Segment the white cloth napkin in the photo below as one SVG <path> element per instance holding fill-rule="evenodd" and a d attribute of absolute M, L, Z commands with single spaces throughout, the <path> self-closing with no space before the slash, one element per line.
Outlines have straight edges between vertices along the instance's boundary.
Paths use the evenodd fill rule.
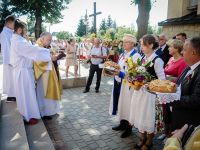
<path fill-rule="evenodd" d="M 161 104 L 164 104 L 176 101 L 179 101 L 180 100 L 181 92 L 181 84 L 178 88 L 177 86 L 177 90 L 176 93 L 162 93 L 156 92 L 158 102 Z"/>

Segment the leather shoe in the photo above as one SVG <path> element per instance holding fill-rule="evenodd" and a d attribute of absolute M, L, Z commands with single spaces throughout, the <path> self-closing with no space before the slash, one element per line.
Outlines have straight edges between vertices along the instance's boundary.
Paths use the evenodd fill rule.
<path fill-rule="evenodd" d="M 85 93 L 89 92 L 89 90 L 84 90 L 83 93 Z"/>
<path fill-rule="evenodd" d="M 118 131 L 123 130 L 127 129 L 126 128 L 126 121 L 125 120 L 121 120 L 119 125 L 112 127 L 112 130 Z"/>
<path fill-rule="evenodd" d="M 99 90 L 94 91 L 97 93 L 99 93 Z"/>
<path fill-rule="evenodd" d="M 125 130 L 125 126 L 123 126 L 120 124 L 117 126 L 112 127 L 112 130 L 118 131 L 123 130 Z"/>
<path fill-rule="evenodd" d="M 52 120 L 52 117 L 50 116 L 43 116 L 42 119 L 47 120 Z"/>
<path fill-rule="evenodd" d="M 131 135 L 132 131 L 132 126 L 128 125 L 127 125 L 126 129 L 122 134 L 120 137 L 123 138 L 125 138 Z"/>
<path fill-rule="evenodd" d="M 6 103 L 7 102 L 15 102 L 16 100 L 16 98 L 14 97 L 7 97 Z"/>

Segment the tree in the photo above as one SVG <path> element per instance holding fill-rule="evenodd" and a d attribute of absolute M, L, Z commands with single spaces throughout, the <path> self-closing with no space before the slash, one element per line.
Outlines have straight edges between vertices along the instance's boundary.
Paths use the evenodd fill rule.
<path fill-rule="evenodd" d="M 162 32 L 162 27 L 156 26 L 154 26 L 148 25 L 148 29 L 147 33 L 150 34 L 160 35 Z"/>
<path fill-rule="evenodd" d="M 106 20 L 104 19 L 102 19 L 99 30 L 106 30 L 107 28 L 106 24 Z"/>
<path fill-rule="evenodd" d="M 95 32 L 94 26 L 94 22 L 92 20 L 92 25 L 90 29 L 89 30 L 90 34 L 96 33 Z M 95 35 L 96 35 L 97 34 L 95 34 Z"/>
<path fill-rule="evenodd" d="M 44 21 L 52 24 L 60 22 L 60 18 L 61 20 L 63 18 L 63 14 L 62 16 L 61 12 L 64 8 L 65 9 L 71 0 L 31 0 L 10 0 L 11 8 L 12 6 L 12 11 L 17 13 L 21 15 L 26 15 L 35 16 L 36 19 L 35 24 L 35 37 L 38 38 L 42 31 L 42 22 Z"/>
<path fill-rule="evenodd" d="M 136 35 L 136 32 L 134 27 L 130 28 L 124 27 L 119 27 L 118 26 L 117 31 L 115 35 L 115 39 L 116 38 L 121 40 L 125 34 L 129 34 Z"/>
<path fill-rule="evenodd" d="M 114 19 L 112 26 L 115 30 L 117 27 L 116 21 Z"/>
<path fill-rule="evenodd" d="M 56 35 L 57 39 L 65 40 L 70 38 L 71 36 L 72 38 L 72 34 L 68 33 L 70 32 L 64 31 L 60 31 L 62 32 L 58 32 Z"/>
<path fill-rule="evenodd" d="M 134 4 L 138 6 L 138 13 L 139 11 L 138 15 L 136 23 L 137 21 L 137 29 L 138 33 L 137 35 L 137 39 L 140 39 L 142 36 L 146 34 L 148 29 L 149 15 L 151 8 L 152 4 L 151 0 L 132 0 L 131 3 L 132 4 Z"/>
<path fill-rule="evenodd" d="M 35 21 L 36 21 L 34 17 L 28 17 L 27 22 L 28 30 L 30 35 L 33 35 L 31 34 L 35 33 Z M 47 30 L 46 29 L 46 25 L 45 27 L 42 23 L 42 32 L 46 32 Z"/>
<path fill-rule="evenodd" d="M 81 18 L 79 22 L 79 23 L 76 33 L 77 36 L 81 37 L 85 35 L 86 35 L 86 26 L 83 19 Z"/>
<path fill-rule="evenodd" d="M 12 14 L 12 12 L 8 9 L 9 7 L 8 8 L 9 4 L 9 0 L 1 0 L 0 3 L 0 32 L 1 32 L 3 28 L 5 23 L 5 19 L 7 16 Z"/>
<path fill-rule="evenodd" d="M 113 22 L 110 15 L 109 15 L 107 19 L 107 20 L 106 24 L 107 28 L 112 28 Z"/>

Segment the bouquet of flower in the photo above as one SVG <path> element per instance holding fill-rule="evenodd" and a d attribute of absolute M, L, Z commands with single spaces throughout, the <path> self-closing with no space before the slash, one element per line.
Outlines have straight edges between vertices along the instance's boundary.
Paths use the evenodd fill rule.
<path fill-rule="evenodd" d="M 126 77 L 126 79 L 131 87 L 132 87 L 136 90 L 139 90 L 145 83 L 149 82 L 155 78 L 151 75 L 151 74 L 147 72 L 147 68 L 153 65 L 153 63 L 151 61 L 147 63 L 143 64 L 142 61 L 143 60 L 138 59 L 136 64 L 132 60 L 132 58 L 128 58 L 126 61 L 128 67 L 128 71 Z"/>

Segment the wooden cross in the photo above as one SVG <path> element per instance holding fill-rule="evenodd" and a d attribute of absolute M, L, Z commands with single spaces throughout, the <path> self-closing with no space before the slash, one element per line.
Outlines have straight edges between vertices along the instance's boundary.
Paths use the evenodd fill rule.
<path fill-rule="evenodd" d="M 94 13 L 88 16 L 90 17 L 94 17 L 94 31 L 96 35 L 96 16 L 102 13 L 100 12 L 96 12 L 96 2 L 94 2 Z"/>

